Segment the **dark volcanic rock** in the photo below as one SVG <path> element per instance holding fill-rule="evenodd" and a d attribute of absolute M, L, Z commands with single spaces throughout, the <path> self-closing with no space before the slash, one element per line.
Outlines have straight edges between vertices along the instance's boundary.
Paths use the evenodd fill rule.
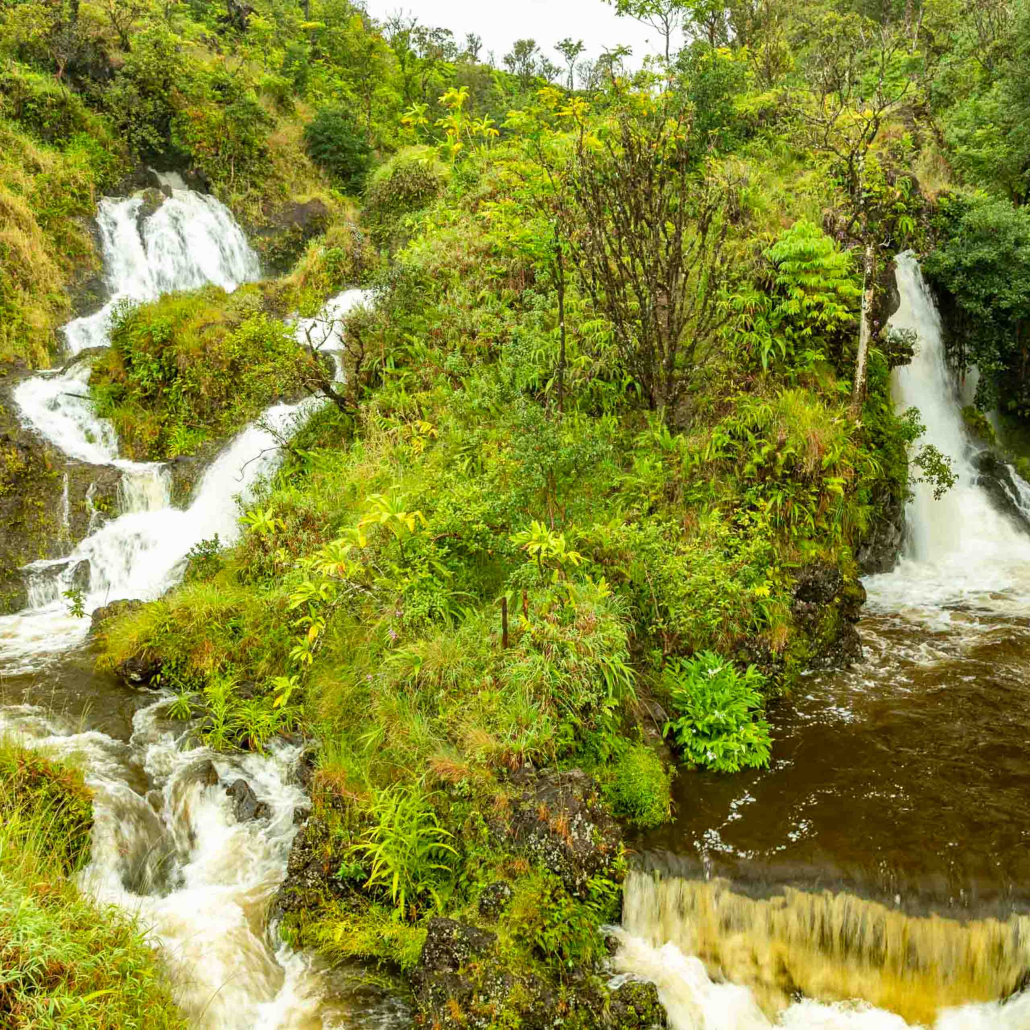
<path fill-rule="evenodd" d="M 513 891 L 510 885 L 502 880 L 485 887 L 480 896 L 478 905 L 480 915 L 488 919 L 494 919 L 507 908 L 513 895 Z"/>
<path fill-rule="evenodd" d="M 808 636 L 811 643 L 807 665 L 814 669 L 846 668 L 863 657 L 861 640 L 855 627 L 861 616 L 861 610 L 866 598 L 866 592 L 860 581 L 847 581 L 836 566 L 823 563 L 813 563 L 799 570 L 796 579 L 792 612 L 796 625 Z"/>
<path fill-rule="evenodd" d="M 116 668 L 117 674 L 127 685 L 138 688 L 145 688 L 158 689 L 154 681 L 161 671 L 163 661 L 158 657 L 135 656 L 123 660 Z"/>
<path fill-rule="evenodd" d="M 271 214 L 266 225 L 254 228 L 250 234 L 255 246 L 273 271 L 284 272 L 290 268 L 310 240 L 326 231 L 329 223 L 329 210 L 321 200 L 314 199 L 306 202 L 292 202 Z"/>
<path fill-rule="evenodd" d="M 856 552 L 856 561 L 862 574 L 867 575 L 891 572 L 897 563 L 904 540 L 906 523 L 904 502 L 891 496 L 874 499 L 875 515 L 870 526 Z"/>
<path fill-rule="evenodd" d="M 653 983 L 633 980 L 623 983 L 611 993 L 609 1015 L 611 1028 L 630 1027 L 664 1028 L 668 1026 L 667 1014 L 659 999 L 657 987 Z"/>
<path fill-rule="evenodd" d="M 250 785 L 243 779 L 239 777 L 225 792 L 234 799 L 233 811 L 238 822 L 268 818 L 271 814 L 271 809 L 267 803 L 259 801 Z"/>
<path fill-rule="evenodd" d="M 345 856 L 333 853 L 325 847 L 328 835 L 324 821 L 312 816 L 298 830 L 289 854 L 286 877 L 274 896 L 269 917 L 275 922 L 285 915 L 316 909 L 329 896 L 340 897 L 344 892 L 340 882 L 332 876 Z"/>
<path fill-rule="evenodd" d="M 91 615 L 91 623 L 90 632 L 94 632 L 107 620 L 124 615 L 130 612 L 137 610 L 143 606 L 143 602 L 139 600 L 118 600 L 94 610 Z"/>
<path fill-rule="evenodd" d="M 569 893 L 585 898 L 590 878 L 608 869 L 619 854 L 622 841 L 621 830 L 602 804 L 597 784 L 582 771 L 574 769 L 565 771 L 521 772 L 512 777 L 518 791 L 512 799 L 508 843 L 532 860 L 560 877 Z"/>
<path fill-rule="evenodd" d="M 976 483 L 987 493 L 995 507 L 1023 530 L 1030 530 L 1030 518 L 1021 503 L 1021 497 L 1024 490 L 1030 490 L 1010 465 L 992 451 L 986 450 L 974 456 L 973 464 L 977 471 Z"/>

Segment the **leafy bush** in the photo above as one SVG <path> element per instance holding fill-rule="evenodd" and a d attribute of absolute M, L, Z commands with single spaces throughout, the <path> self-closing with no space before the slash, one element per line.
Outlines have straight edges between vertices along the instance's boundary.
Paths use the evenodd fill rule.
<path fill-rule="evenodd" d="M 655 827 L 669 820 L 671 813 L 671 777 L 658 754 L 647 745 L 633 743 L 629 745 L 617 759 L 611 771 L 611 778 L 605 785 L 604 793 L 615 814 L 642 828 Z"/>
<path fill-rule="evenodd" d="M 401 786 L 377 791 L 371 808 L 375 823 L 352 850 L 372 864 L 366 887 L 386 891 L 394 908 L 394 918 L 399 920 L 416 913 L 428 897 L 439 909 L 441 902 L 440 893 L 453 876 L 452 867 L 457 851 L 447 842 L 451 835 L 440 824 L 429 797 L 418 789 Z"/>
<path fill-rule="evenodd" d="M 667 723 L 664 730 L 666 736 L 671 736 L 688 761 L 718 772 L 737 772 L 744 768 L 759 768 L 768 766 L 771 746 L 769 725 L 760 714 L 763 708 L 762 690 L 764 678 L 753 665 L 741 674 L 729 660 L 709 650 L 689 659 L 672 660 L 663 670 L 663 685 L 668 692 L 676 716 Z"/>
<path fill-rule="evenodd" d="M 356 189 L 369 166 L 371 158 L 371 148 L 350 114 L 344 107 L 321 108 L 304 130 L 304 139 L 308 153 L 315 162 L 324 168 L 347 188 Z"/>
<path fill-rule="evenodd" d="M 977 389 L 977 406 L 986 411 L 997 404 L 1024 419 L 1030 419 L 1030 373 L 1024 355 L 1026 334 L 1030 331 L 1030 209 L 1013 209 L 1007 202 L 978 199 L 970 202 L 946 230 L 948 237 L 940 248 L 926 257 L 924 271 L 933 284 L 945 291 L 952 310 L 952 357 L 965 368 L 978 367 L 981 376 Z"/>
<path fill-rule="evenodd" d="M 419 146 L 404 149 L 370 174 L 365 188 L 364 201 L 365 214 L 378 241 L 395 248 L 404 239 L 400 227 L 405 216 L 425 208 L 441 195 L 452 172 L 440 159 L 436 149 Z"/>
<path fill-rule="evenodd" d="M 19 123 L 41 141 L 60 145 L 66 143 L 75 135 L 96 129 L 96 121 L 79 97 L 50 77 L 26 71 L 14 69 L 0 73 L 0 115 Z"/>
<path fill-rule="evenodd" d="M 230 296 L 214 286 L 191 293 L 171 294 L 155 302 L 123 312 L 112 329 L 112 347 L 94 362 L 90 385 L 102 417 L 112 418 L 125 453 L 138 458 L 160 459 L 190 453 L 211 436 L 235 432 L 274 399 L 297 389 L 296 370 L 304 354 L 286 325 L 262 312 L 260 297 L 244 287 Z"/>

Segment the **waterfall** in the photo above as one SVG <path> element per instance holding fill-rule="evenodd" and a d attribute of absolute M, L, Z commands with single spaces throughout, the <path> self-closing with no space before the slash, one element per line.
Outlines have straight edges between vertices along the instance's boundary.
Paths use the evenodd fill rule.
<path fill-rule="evenodd" d="M 907 510 L 908 535 L 896 569 L 867 579 L 870 621 L 882 636 L 861 667 L 836 676 L 829 690 L 811 681 L 792 704 L 794 722 L 771 769 L 744 777 L 736 794 L 699 781 L 690 797 L 701 815 L 665 837 L 661 846 L 695 846 L 707 871 L 709 847 L 719 850 L 729 874 L 764 885 L 750 895 L 724 879 L 665 877 L 634 871 L 626 879 L 617 972 L 655 982 L 674 1030 L 901 1030 L 1026 1030 L 1030 1025 L 1030 991 L 999 1002 L 1022 983 L 1030 966 L 1030 916 L 1019 911 L 1018 879 L 998 918 L 973 918 L 977 896 L 991 893 L 969 856 L 986 839 L 983 861 L 1002 867 L 1021 846 L 1004 835 L 1013 818 L 1002 798 L 1025 796 L 1027 760 L 1018 705 L 1025 703 L 1024 636 L 1030 591 L 1030 537 L 980 484 L 983 449 L 968 433 L 961 414 L 972 384 L 956 385 L 946 362 L 940 317 L 912 253 L 896 259 L 901 304 L 890 325 L 916 331 L 914 361 L 893 373 L 892 390 L 899 412 L 916 406 L 927 429 L 919 444 L 932 444 L 951 459 L 959 481 L 938 500 L 930 484 L 916 483 Z M 900 888 L 892 904 L 869 900 L 843 889 L 852 873 L 863 886 L 925 878 L 932 916 L 904 912 Z M 1026 515 L 1029 487 L 1008 468 L 1008 510 Z M 767 886 L 794 876 L 813 889 Z M 907 820 L 917 825 L 916 835 L 890 831 Z M 976 750 L 984 738 L 999 741 L 996 752 Z M 756 807 L 745 816 L 734 797 Z M 818 890 L 819 881 L 841 885 L 838 890 Z M 992 716 L 991 703 L 1008 708 Z M 921 715 L 927 728 L 912 729 Z"/>
<path fill-rule="evenodd" d="M 300 749 L 283 745 L 271 755 L 222 755 L 186 744 L 181 726 L 162 717 L 167 701 L 159 701 L 135 714 L 130 740 L 124 743 L 97 731 L 78 732 L 41 708 L 24 705 L 0 709 L 0 731 L 20 743 L 81 764 L 94 798 L 93 844 L 90 863 L 79 875 L 80 886 L 99 901 L 136 914 L 168 960 L 178 1001 L 197 1030 L 304 1030 L 355 1025 L 325 995 L 321 967 L 315 958 L 274 945 L 264 927 L 268 901 L 285 875 L 289 848 L 297 831 L 294 815 L 307 798 L 289 775 Z M 237 823 L 224 787 L 243 777 L 270 810 L 270 818 Z M 411 1021 L 388 1003 L 364 1016 L 357 1026 L 398 1029 Z"/>
<path fill-rule="evenodd" d="M 900 564 L 893 572 L 871 578 L 867 584 L 873 605 L 888 610 L 953 604 L 969 601 L 982 603 L 986 596 L 1030 588 L 1030 538 L 994 506 L 985 490 L 978 483 L 979 473 L 973 461 L 980 449 L 970 437 L 962 420 L 963 398 L 947 365 L 939 313 L 914 255 L 909 252 L 897 256 L 897 281 L 902 304 L 890 322 L 891 327 L 914 330 L 918 334 L 913 362 L 893 372 L 892 392 L 899 410 L 917 407 L 927 430 L 919 444 L 932 444 L 951 459 L 958 482 L 939 499 L 934 498 L 931 484 L 915 483 L 907 512 L 908 536 Z M 1013 485 L 1007 487 L 1014 504 L 1027 512 L 1028 486 L 1010 470 Z"/>
<path fill-rule="evenodd" d="M 615 960 L 618 971 L 656 982 L 674 1030 L 753 1030 L 785 1026 L 799 1030 L 900 1030 L 913 1025 L 945 1030 L 980 1026 L 1008 1030 L 1030 1026 L 1030 995 L 1003 1005 L 985 1000 L 1009 993 L 1030 965 L 1030 916 L 966 923 L 935 917 L 909 917 L 899 911 L 851 896 L 790 890 L 759 901 L 733 892 L 725 882 L 664 879 L 640 872 L 629 873 L 625 886 L 621 948 Z M 796 1002 L 797 995 L 822 999 Z"/>
<path fill-rule="evenodd" d="M 216 199 L 186 190 L 177 190 L 149 217 L 141 218 L 142 198 L 102 199 L 97 214 L 109 299 L 99 311 L 69 323 L 63 333 L 72 356 L 88 348 L 107 347 L 113 320 L 124 305 L 154 300 L 166 292 L 188 290 L 212 283 L 229 291 L 260 275 L 260 262 L 228 210 Z M 14 398 L 25 422 L 70 458 L 94 464 L 133 464 L 118 462 L 118 443 L 111 424 L 94 416 L 88 393 L 90 363 L 83 359 L 58 372 L 42 374 L 26 380 L 14 390 Z"/>
<path fill-rule="evenodd" d="M 224 756 L 190 744 L 189 730 L 164 718 L 165 697 L 136 713 L 128 741 L 119 741 L 97 730 L 81 731 L 33 704 L 0 707 L 0 732 L 81 764 L 95 799 L 91 864 L 80 876 L 80 886 L 99 901 L 138 915 L 170 963 L 178 999 L 194 1026 L 214 1030 L 312 1030 L 329 1025 L 380 1028 L 410 1026 L 410 1016 L 396 1001 L 355 1011 L 349 1002 L 327 999 L 322 970 L 316 960 L 279 944 L 265 926 L 268 899 L 282 880 L 304 793 L 290 778 L 300 749 L 282 744 L 269 755 Z M 0 618 L 0 672 L 11 677 L 44 670 L 84 641 L 90 620 L 72 616 L 64 593 L 80 589 L 86 613 L 117 599 L 156 599 L 179 581 L 189 549 L 216 535 L 225 546 L 239 537 L 239 510 L 282 459 L 282 443 L 324 400 L 316 398 L 272 406 L 228 443 L 204 473 L 186 510 L 171 507 L 171 478 L 165 465 L 120 460 L 114 427 L 94 414 L 88 396 L 89 362 L 81 359 L 61 371 L 28 378 L 14 392 L 22 418 L 70 459 L 119 467 L 119 517 L 105 521 L 90 504 L 88 535 L 65 558 L 35 562 L 25 568 L 30 606 L 16 615 Z M 69 324 L 64 332 L 72 354 L 106 344 L 119 306 L 213 283 L 228 290 L 259 274 L 258 261 L 229 212 L 215 200 L 180 188 L 169 179 L 172 196 L 145 218 L 141 199 L 102 200 L 98 214 L 110 300 L 99 312 Z M 310 340 L 333 358 L 340 375 L 340 318 L 367 294 L 350 289 L 329 301 L 318 317 L 297 322 L 297 339 Z M 238 824 L 224 785 L 243 777 L 272 812 L 268 819 Z M 346 987 L 347 973 L 336 972 L 334 987 Z"/>

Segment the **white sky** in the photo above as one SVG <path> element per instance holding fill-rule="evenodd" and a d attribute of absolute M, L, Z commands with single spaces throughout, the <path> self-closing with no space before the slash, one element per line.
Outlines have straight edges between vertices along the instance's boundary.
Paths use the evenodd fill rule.
<path fill-rule="evenodd" d="M 367 0 L 367 8 L 374 17 L 382 19 L 400 9 L 417 17 L 420 22 L 453 30 L 457 42 L 463 40 L 466 32 L 475 32 L 483 38 L 482 59 L 493 49 L 497 66 L 517 38 L 534 38 L 550 58 L 562 66 L 562 58 L 554 52 L 554 44 L 567 36 L 585 41 L 586 47 L 584 58 L 596 58 L 603 50 L 624 43 L 633 48 L 632 66 L 637 66 L 648 53 L 658 53 L 663 43 L 655 31 L 630 18 L 617 18 L 613 7 L 601 0 Z"/>

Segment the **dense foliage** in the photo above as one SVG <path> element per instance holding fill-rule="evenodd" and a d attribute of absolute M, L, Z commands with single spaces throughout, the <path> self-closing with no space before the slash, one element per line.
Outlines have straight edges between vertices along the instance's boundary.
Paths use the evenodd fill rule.
<path fill-rule="evenodd" d="M 241 520 L 242 539 L 224 550 L 216 539 L 194 548 L 181 586 L 167 596 L 103 627 L 101 661 L 159 657 L 174 716 L 197 716 L 212 747 L 264 749 L 279 734 L 301 728 L 319 742 L 308 833 L 331 885 L 282 925 L 291 940 L 410 972 L 435 915 L 490 925 L 512 965 L 554 985 L 563 1006 L 574 992 L 569 971 L 603 954 L 598 926 L 615 913 L 623 858 L 616 846 L 590 877 L 575 883 L 519 837 L 528 808 L 560 838 L 569 828 L 533 794 L 546 770 L 589 777 L 591 800 L 627 823 L 650 828 L 669 818 L 672 743 L 682 777 L 753 768 L 769 762 L 768 696 L 793 686 L 811 664 L 840 661 L 856 589 L 857 555 L 905 502 L 917 412 L 897 415 L 888 376 L 917 343 L 889 330 L 891 260 L 902 249 L 935 250 L 926 263 L 959 325 L 955 358 L 982 371 L 982 399 L 1028 411 L 1024 335 L 1028 324 L 1026 0 L 760 5 L 619 1 L 619 12 L 650 21 L 663 34 L 666 56 L 634 61 L 623 49 L 591 60 L 567 38 L 554 65 L 536 41 L 523 39 L 498 62 L 484 62 L 481 42 L 399 15 L 381 23 L 347 0 L 23 1 L 0 12 L 0 342 L 4 358 L 45 361 L 70 310 L 63 289 L 96 267 L 80 218 L 142 160 L 195 173 L 291 273 L 226 295 L 208 288 L 123 312 L 91 390 L 138 458 L 190 453 L 225 437 L 277 396 L 316 392 L 325 399 Z M 342 327 L 344 379 L 335 382 L 283 321 L 312 313 L 345 284 L 372 288 Z M 941 491 L 950 483 L 947 455 L 912 450 L 915 467 Z M 798 593 L 804 572 L 840 584 L 817 604 Z M 314 204 L 325 217 L 309 241 L 288 212 Z M 508 909 L 491 914 L 491 890 L 507 887 Z"/>

